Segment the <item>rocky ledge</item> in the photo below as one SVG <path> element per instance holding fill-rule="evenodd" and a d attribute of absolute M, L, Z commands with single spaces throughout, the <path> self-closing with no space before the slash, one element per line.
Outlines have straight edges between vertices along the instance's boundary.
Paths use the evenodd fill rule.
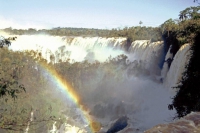
<path fill-rule="evenodd" d="M 180 119 L 174 122 L 166 124 L 161 124 L 157 125 L 150 129 L 144 132 L 145 133 L 200 133 L 200 112 L 193 112 L 183 118 Z"/>

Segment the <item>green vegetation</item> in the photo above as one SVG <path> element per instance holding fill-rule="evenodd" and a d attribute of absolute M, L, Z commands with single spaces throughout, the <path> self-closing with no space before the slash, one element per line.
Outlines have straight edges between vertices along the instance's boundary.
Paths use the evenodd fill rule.
<path fill-rule="evenodd" d="M 9 52 L 8 50 L 6 54 L 2 52 L 0 55 L 1 60 L 0 63 L 0 97 L 7 96 L 5 95 L 10 95 L 11 97 L 15 99 L 17 96 L 17 94 L 23 91 L 25 91 L 25 89 L 22 84 L 20 84 L 18 83 L 19 73 L 19 65 L 17 60 L 14 62 L 12 62 L 10 58 L 14 58 L 16 57 L 12 56 L 9 58 L 8 59 Z M 11 45 L 11 43 L 9 39 L 6 39 L 2 37 L 1 36 L 0 45 L 1 48 L 5 46 L 6 45 Z"/>
<path fill-rule="evenodd" d="M 64 116 L 59 112 L 63 109 L 63 99 L 57 99 L 59 92 L 54 90 L 54 88 L 50 87 L 49 80 L 43 73 L 42 69 L 37 65 L 43 63 L 47 65 L 46 60 L 42 59 L 38 54 L 36 59 L 32 57 L 36 57 L 36 52 L 32 51 L 22 52 L 14 52 L 9 50 L 5 47 L 0 49 L 0 96 L 1 94 L 0 102 L 1 106 L 0 107 L 0 132 L 4 132 L 6 129 L 6 132 L 24 132 L 29 126 L 29 132 L 34 133 L 41 132 L 45 132 L 51 129 L 54 121 L 57 121 L 58 126 Z M 31 118 L 31 113 L 34 115 Z M 65 108 L 68 106 L 64 106 Z"/>
<path fill-rule="evenodd" d="M 171 34 L 173 37 L 173 38 L 177 39 L 178 42 L 180 46 L 186 43 L 193 43 L 194 38 L 196 34 L 197 33 L 199 32 L 200 20 L 200 16 L 199 9 L 200 11 L 200 6 L 196 6 L 198 7 L 193 7 L 187 8 L 184 10 L 180 12 L 179 16 L 179 20 L 174 20 L 170 19 L 164 22 L 161 26 L 163 33 L 164 36 L 169 37 Z"/>

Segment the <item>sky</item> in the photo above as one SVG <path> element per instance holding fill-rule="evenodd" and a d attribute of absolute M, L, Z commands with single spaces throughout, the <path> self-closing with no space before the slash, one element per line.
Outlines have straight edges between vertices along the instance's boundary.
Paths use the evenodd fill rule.
<path fill-rule="evenodd" d="M 178 19 L 179 12 L 190 6 L 198 6 L 198 4 L 193 2 L 193 0 L 12 0 L 0 0 L 0 29 L 10 27 L 18 29 L 22 29 L 33 28 L 39 29 L 61 27 L 93 28 L 104 29 L 121 28 L 134 26 L 138 26 L 140 21 L 143 22 L 142 26 L 151 26 L 155 27 L 160 25 L 170 18 L 174 19 Z"/>

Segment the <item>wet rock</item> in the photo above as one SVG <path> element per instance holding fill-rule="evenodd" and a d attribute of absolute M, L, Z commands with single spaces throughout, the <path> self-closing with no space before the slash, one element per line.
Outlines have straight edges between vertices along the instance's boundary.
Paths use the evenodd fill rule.
<path fill-rule="evenodd" d="M 124 129 L 128 124 L 128 117 L 124 116 L 121 117 L 110 127 L 106 133 L 115 133 L 119 131 Z"/>

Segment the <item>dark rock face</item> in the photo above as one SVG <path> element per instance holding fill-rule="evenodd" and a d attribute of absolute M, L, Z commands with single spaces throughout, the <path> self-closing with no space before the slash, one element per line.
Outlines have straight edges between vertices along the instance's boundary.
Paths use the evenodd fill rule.
<path fill-rule="evenodd" d="M 128 122 L 128 117 L 124 116 L 120 117 L 110 128 L 111 129 L 107 129 L 109 130 L 105 133 L 115 133 L 119 131 L 124 129 L 128 124 L 127 120 Z"/>
<path fill-rule="evenodd" d="M 195 112 L 194 114 L 194 112 L 172 123 L 166 124 L 160 124 L 144 132 L 147 133 L 200 133 L 200 112 Z"/>

